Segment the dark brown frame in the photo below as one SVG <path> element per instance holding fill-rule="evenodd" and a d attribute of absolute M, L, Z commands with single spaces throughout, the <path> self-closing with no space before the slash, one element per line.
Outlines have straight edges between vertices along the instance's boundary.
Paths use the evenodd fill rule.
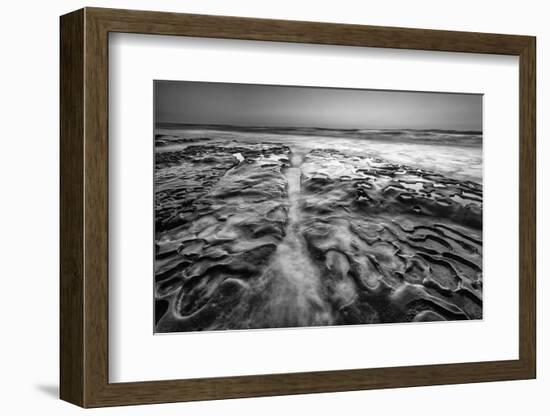
<path fill-rule="evenodd" d="M 60 395 L 63 400 L 85 407 L 90 407 L 324 392 L 525 379 L 536 378 L 536 278 L 535 274 L 536 222 L 535 116 L 536 96 L 535 83 L 536 41 L 534 37 L 524 36 L 306 22 L 91 8 L 84 8 L 61 17 L 61 89 L 60 93 L 61 159 L 60 326 Z M 117 32 L 357 46 L 511 55 L 519 56 L 520 74 L 520 140 L 519 144 L 520 174 L 519 358 L 515 360 L 281 374 L 109 384 L 108 375 L 108 38 L 109 32 Z"/>

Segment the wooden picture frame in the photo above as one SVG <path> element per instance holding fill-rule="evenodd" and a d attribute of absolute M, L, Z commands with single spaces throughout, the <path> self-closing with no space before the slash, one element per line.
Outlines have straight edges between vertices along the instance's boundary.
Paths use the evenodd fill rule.
<path fill-rule="evenodd" d="M 86 8 L 62 16 L 60 21 L 61 109 L 61 159 L 60 324 L 60 395 L 62 399 L 83 407 L 93 407 L 295 394 L 527 379 L 536 377 L 536 313 L 535 266 L 536 240 L 535 59 L 535 37 L 523 36 L 291 21 L 92 8 Z M 519 306 L 519 360 L 514 360 L 281 374 L 123 383 L 110 383 L 108 377 L 108 67 L 108 36 L 110 32 L 287 42 L 510 55 L 519 56 L 520 183 Z"/>

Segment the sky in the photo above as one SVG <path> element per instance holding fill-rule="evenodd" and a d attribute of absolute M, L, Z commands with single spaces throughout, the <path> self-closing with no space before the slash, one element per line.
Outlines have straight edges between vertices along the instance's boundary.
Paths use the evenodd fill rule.
<path fill-rule="evenodd" d="M 302 127 L 375 129 L 421 129 L 482 130 L 482 94 L 470 94 L 432 93 L 378 90 L 326 88 L 180 81 L 155 81 L 155 123 L 220 124 L 245 126 Z"/>

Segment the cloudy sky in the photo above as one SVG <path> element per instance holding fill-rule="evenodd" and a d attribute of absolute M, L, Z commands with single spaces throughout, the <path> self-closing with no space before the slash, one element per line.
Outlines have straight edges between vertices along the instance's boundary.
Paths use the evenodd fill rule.
<path fill-rule="evenodd" d="M 475 130 L 482 131 L 482 96 L 477 94 L 458 94 L 324 88 L 177 81 L 155 81 L 155 122 L 202 124 L 225 124 L 247 126 L 270 126 L 348 128 L 391 128 Z"/>

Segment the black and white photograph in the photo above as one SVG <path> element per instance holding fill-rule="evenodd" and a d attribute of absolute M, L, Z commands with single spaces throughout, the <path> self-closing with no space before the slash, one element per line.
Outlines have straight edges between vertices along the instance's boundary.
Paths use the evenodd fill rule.
<path fill-rule="evenodd" d="M 404 91 L 161 80 L 154 81 L 154 333 L 306 327 L 469 320 L 483 319 L 482 233 L 483 219 L 483 96 L 479 94 Z"/>

